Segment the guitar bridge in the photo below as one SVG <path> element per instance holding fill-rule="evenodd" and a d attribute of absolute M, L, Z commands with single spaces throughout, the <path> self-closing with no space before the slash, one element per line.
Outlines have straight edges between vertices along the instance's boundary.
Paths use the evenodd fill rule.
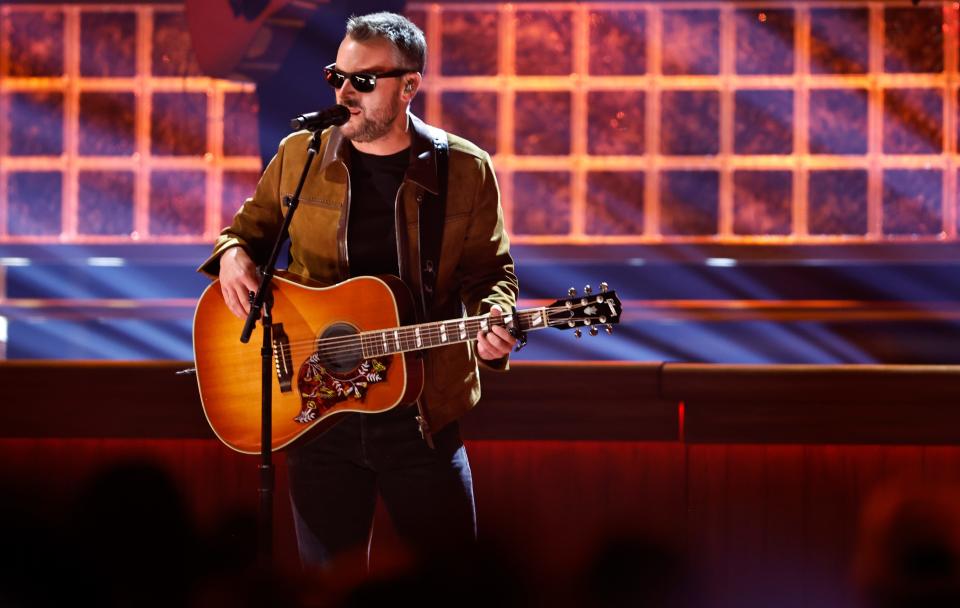
<path fill-rule="evenodd" d="M 272 342 L 275 368 L 281 391 L 282 392 L 290 392 L 292 389 L 292 360 L 289 339 L 284 330 L 282 322 L 272 325 Z"/>

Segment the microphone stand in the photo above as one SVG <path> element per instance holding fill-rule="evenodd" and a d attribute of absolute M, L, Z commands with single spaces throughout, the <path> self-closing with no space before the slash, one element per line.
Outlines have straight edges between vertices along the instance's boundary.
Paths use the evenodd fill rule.
<path fill-rule="evenodd" d="M 311 165 L 319 149 L 321 131 L 319 127 L 313 134 L 308 147 L 307 156 L 298 184 L 292 198 L 287 201 L 288 210 L 267 263 L 262 268 L 259 288 L 252 298 L 251 307 L 240 337 L 242 343 L 248 343 L 256 322 L 260 318 L 263 334 L 261 351 L 262 373 L 261 438 L 258 493 L 259 497 L 258 524 L 258 557 L 263 565 L 269 565 L 273 558 L 273 495 L 275 483 L 275 475 L 272 459 L 272 400 L 273 370 L 272 320 L 271 311 L 273 301 L 270 284 L 275 273 L 277 260 L 299 202 L 301 192 Z"/>

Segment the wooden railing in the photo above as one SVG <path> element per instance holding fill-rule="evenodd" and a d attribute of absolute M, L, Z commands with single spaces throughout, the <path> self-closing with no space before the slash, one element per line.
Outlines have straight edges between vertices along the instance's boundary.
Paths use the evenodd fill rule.
<path fill-rule="evenodd" d="M 818 365 L 709 365 L 670 363 L 515 363 L 508 373 L 483 373 L 483 401 L 462 422 L 468 439 L 525 439 L 663 441 L 695 443 L 823 443 L 958 444 L 960 435 L 960 366 L 904 365 L 832 366 Z M 108 362 L 8 361 L 0 363 L 0 376 L 4 405 L 0 414 L 0 437 L 212 438 L 203 415 L 194 377 L 174 373 L 191 365 L 188 361 Z"/>

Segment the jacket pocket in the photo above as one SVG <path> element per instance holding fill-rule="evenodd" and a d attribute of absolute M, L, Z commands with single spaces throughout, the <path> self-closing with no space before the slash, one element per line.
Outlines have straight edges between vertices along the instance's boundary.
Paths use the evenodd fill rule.
<path fill-rule="evenodd" d="M 308 197 L 301 194 L 300 202 L 305 205 L 316 206 L 327 209 L 339 210 L 342 206 L 342 201 L 333 201 L 333 200 Z M 286 209 L 286 202 L 292 199 L 292 193 L 286 193 L 282 195 L 282 199 L 284 202 L 284 209 Z"/>

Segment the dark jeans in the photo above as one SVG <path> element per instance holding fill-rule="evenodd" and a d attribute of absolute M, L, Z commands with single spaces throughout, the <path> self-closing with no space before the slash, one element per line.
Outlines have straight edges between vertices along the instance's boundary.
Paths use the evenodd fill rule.
<path fill-rule="evenodd" d="M 397 532 L 418 555 L 426 557 L 455 550 L 476 539 L 476 519 L 470 466 L 456 423 L 451 423 L 434 436 L 435 449 L 431 449 L 421 437 L 416 421 L 417 407 L 400 406 L 382 414 L 345 414 L 342 421 L 324 434 L 287 454 L 293 515 L 301 561 L 306 565 L 322 565 L 339 555 L 365 548 L 368 542 L 378 493 L 382 498 Z"/>

